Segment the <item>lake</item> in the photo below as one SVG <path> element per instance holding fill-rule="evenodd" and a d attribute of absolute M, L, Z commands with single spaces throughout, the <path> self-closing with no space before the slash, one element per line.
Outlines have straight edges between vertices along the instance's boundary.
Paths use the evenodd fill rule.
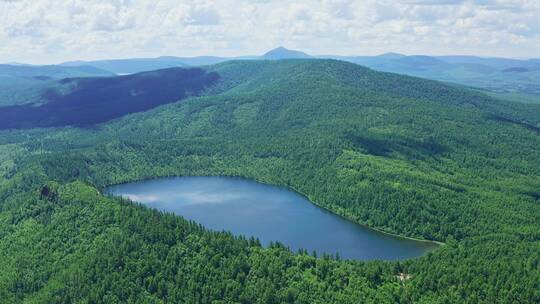
<path fill-rule="evenodd" d="M 439 246 L 435 243 L 412 240 L 382 233 L 352 222 L 313 204 L 305 197 L 289 189 L 268 185 L 245 179 L 229 177 L 174 177 L 148 180 L 112 186 L 105 190 L 110 194 L 124 197 L 162 211 L 176 214 L 199 223 L 210 229 L 219 231 L 227 230 L 236 235 L 253 236 L 257 237 L 263 245 L 267 245 L 272 241 L 278 241 L 295 251 L 302 248 L 311 252 L 334 254 L 338 253 L 344 259 L 369 260 L 377 259 L 390 260 L 418 257 Z"/>

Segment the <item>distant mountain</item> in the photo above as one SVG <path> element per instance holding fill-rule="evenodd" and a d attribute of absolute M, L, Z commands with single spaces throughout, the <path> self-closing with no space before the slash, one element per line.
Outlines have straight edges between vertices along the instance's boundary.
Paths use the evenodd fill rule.
<path fill-rule="evenodd" d="M 199 66 L 210 65 L 220 63 L 231 59 L 226 57 L 211 56 L 207 56 L 185 57 L 179 57 L 167 56 L 165 57 L 160 57 L 156 59 L 161 60 L 165 60 L 169 59 L 171 60 L 175 60 L 182 63 L 185 66 Z"/>
<path fill-rule="evenodd" d="M 19 64 L 15 65 L 4 64 L 0 64 L 0 106 L 7 105 L 11 105 L 37 102 L 43 89 L 47 88 L 51 85 L 50 82 L 58 79 L 74 77 L 98 77 L 113 76 L 114 74 L 108 71 L 91 66 L 72 66 L 74 67 L 53 65 L 40 66 Z"/>
<path fill-rule="evenodd" d="M 158 58 L 146 58 L 124 59 L 109 60 L 87 61 L 81 61 L 67 62 L 60 64 L 63 66 L 76 66 L 87 65 L 106 70 L 119 75 L 136 73 L 146 71 L 175 67 L 181 67 L 186 65 L 186 64 L 174 57 L 162 57 Z"/>
<path fill-rule="evenodd" d="M 513 68 L 508 68 L 503 70 L 503 72 L 516 72 L 520 73 L 529 72 L 529 69 L 522 67 L 511 67 Z"/>
<path fill-rule="evenodd" d="M 500 93 L 520 93 L 540 95 L 540 60 L 536 59 L 526 60 L 503 58 L 490 58 L 458 55 L 444 56 L 409 55 L 395 53 L 387 53 L 375 56 L 339 56 L 335 55 L 313 56 L 300 51 L 277 47 L 260 56 L 226 57 L 208 56 L 186 57 L 176 57 L 170 56 L 154 58 L 125 59 L 113 60 L 67 62 L 60 65 L 73 67 L 85 65 L 112 72 L 121 75 L 174 67 L 203 66 L 216 64 L 231 60 L 250 60 L 261 59 L 268 60 L 306 58 L 335 59 L 351 62 L 380 71 L 390 72 L 477 87 Z M 516 67 L 520 68 L 519 77 L 515 77 L 517 73 Z"/>
<path fill-rule="evenodd" d="M 71 66 L 47 65 L 43 66 L 27 65 L 18 64 L 16 65 L 0 64 L 0 76 L 17 77 L 25 77 L 29 78 L 38 77 L 46 77 L 54 79 L 58 79 L 72 77 L 81 77 L 112 76 L 114 74 L 106 70 L 91 66 L 82 65 L 76 66 Z"/>
<path fill-rule="evenodd" d="M 8 65 L 21 66 L 31 66 L 31 64 L 22 63 L 16 62 L 8 62 L 4 64 Z"/>
<path fill-rule="evenodd" d="M 512 59 L 508 58 L 484 57 L 473 56 L 457 55 L 448 55 L 446 56 L 438 56 L 439 59 L 449 63 L 456 64 L 465 64 L 469 63 L 476 64 L 481 64 L 493 67 L 500 69 L 509 68 L 518 65 L 527 60 Z"/>
<path fill-rule="evenodd" d="M 376 56 L 375 57 L 387 59 L 399 59 L 407 56 L 402 54 L 390 52 L 388 53 L 386 53 Z"/>
<path fill-rule="evenodd" d="M 313 57 L 311 56 L 306 53 L 300 51 L 292 50 L 287 49 L 283 47 L 278 47 L 274 49 L 269 51 L 262 56 L 262 59 L 270 60 L 289 59 L 293 59 L 309 58 Z"/>
<path fill-rule="evenodd" d="M 269 51 L 261 56 L 249 56 L 229 57 L 207 56 L 185 57 L 165 56 L 154 58 L 115 59 L 109 60 L 85 61 L 74 61 L 61 63 L 60 66 L 70 67 L 89 66 L 109 71 L 119 75 L 129 74 L 175 67 L 198 66 L 203 66 L 216 64 L 231 60 L 252 60 L 261 59 L 272 60 L 285 59 L 308 58 L 312 58 L 311 56 L 303 52 L 287 49 L 283 47 L 279 47 Z"/>
<path fill-rule="evenodd" d="M 422 55 L 416 55 L 412 56 L 405 56 L 394 59 L 397 62 L 414 67 L 435 66 L 445 65 L 446 63 L 443 61 L 435 57 L 428 56 Z"/>
<path fill-rule="evenodd" d="M 500 58 L 487 58 L 471 56 L 436 56 L 414 55 L 409 56 L 399 54 L 389 53 L 377 56 L 323 56 L 327 58 L 333 58 L 351 62 L 369 67 L 375 70 L 396 73 L 471 86 L 477 87 L 500 93 L 519 93 L 540 95 L 540 60 L 523 60 Z"/>
<path fill-rule="evenodd" d="M 132 74 L 142 72 L 176 67 L 199 66 L 211 65 L 234 59 L 257 59 L 257 56 L 228 57 L 206 56 L 187 57 L 163 56 L 162 57 L 152 58 L 117 59 L 92 61 L 76 61 L 61 63 L 62 66 L 74 66 L 87 65 L 107 70 L 119 75 Z"/>
<path fill-rule="evenodd" d="M 197 56 L 195 57 L 174 57 L 183 63 L 188 66 L 204 66 L 216 64 L 231 60 L 254 60 L 259 59 L 259 56 L 244 56 L 228 57 L 206 56 Z M 165 58 L 164 56 L 159 58 Z"/>

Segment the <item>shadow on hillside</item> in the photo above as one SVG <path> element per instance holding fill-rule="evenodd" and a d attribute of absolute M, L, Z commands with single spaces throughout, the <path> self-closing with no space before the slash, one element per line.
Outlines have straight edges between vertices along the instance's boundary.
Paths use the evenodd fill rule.
<path fill-rule="evenodd" d="M 190 96 L 196 96 L 219 79 L 219 75 L 214 72 L 208 73 L 204 70 L 199 68 L 172 68 L 162 70 L 115 77 L 91 78 L 69 78 L 59 81 L 65 87 L 72 87 L 69 93 L 62 94 L 55 90 L 51 89 L 46 92 L 42 98 L 48 102 L 38 106 L 30 104 L 25 105 L 0 107 L 0 129 L 71 126 L 84 127 L 91 127 L 96 124 L 104 122 L 132 113 L 145 111 L 161 105 L 178 101 Z"/>
<path fill-rule="evenodd" d="M 449 151 L 446 147 L 432 140 L 413 140 L 409 139 L 405 140 L 399 139 L 394 139 L 378 138 L 371 136 L 361 135 L 349 133 L 345 136 L 354 146 L 356 148 L 363 151 L 368 154 L 378 156 L 391 157 L 393 152 L 400 153 L 410 159 L 421 159 L 427 157 L 432 157 Z"/>

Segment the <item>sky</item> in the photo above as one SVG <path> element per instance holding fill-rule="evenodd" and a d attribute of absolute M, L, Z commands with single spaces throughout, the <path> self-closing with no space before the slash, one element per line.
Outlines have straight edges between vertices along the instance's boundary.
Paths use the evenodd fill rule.
<path fill-rule="evenodd" d="M 454 54 L 522 58 L 540 58 L 540 0 L 314 0 L 296 1 L 274 0 L 194 0 L 190 1 L 168 0 L 139 1 L 133 0 L 0 0 L 0 62 L 16 62 L 42 64 L 76 60 L 169 56 L 189 56 L 208 55 L 227 56 L 258 55 L 278 46 L 301 50 L 314 55 L 374 55 L 389 52 L 432 55 Z"/>

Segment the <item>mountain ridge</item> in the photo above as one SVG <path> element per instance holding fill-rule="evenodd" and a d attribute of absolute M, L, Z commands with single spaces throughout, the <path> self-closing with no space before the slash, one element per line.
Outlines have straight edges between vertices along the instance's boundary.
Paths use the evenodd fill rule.
<path fill-rule="evenodd" d="M 313 79 L 317 83 L 317 77 L 339 80 L 339 85 L 351 85 L 367 92 L 377 92 L 392 96 L 406 96 L 413 99 L 421 99 L 435 91 L 439 92 L 439 96 L 433 95 L 432 100 L 442 100 L 448 104 L 455 104 L 459 100 L 466 100 L 471 106 L 488 108 L 492 104 L 496 104 L 495 100 L 485 95 L 466 89 L 457 88 L 430 80 L 377 71 L 350 63 L 331 59 L 284 59 L 274 62 L 269 62 L 249 60 L 225 62 L 203 68 L 170 68 L 121 76 L 102 78 L 68 78 L 51 82 L 48 87 L 43 87 L 39 94 L 34 97 L 35 102 L 31 104 L 0 107 L 0 128 L 18 128 L 76 125 L 81 118 L 77 111 L 93 118 L 80 125 L 90 125 L 107 121 L 134 112 L 139 112 L 168 103 L 175 102 L 184 98 L 182 85 L 190 83 L 196 86 L 187 89 L 190 95 L 197 95 L 205 91 L 210 95 L 228 91 L 245 90 L 251 87 L 257 89 L 265 86 L 265 82 L 270 78 L 277 83 L 289 83 L 303 79 Z M 119 109 L 115 114 L 108 114 L 104 109 L 93 111 L 93 106 L 104 103 L 116 105 L 110 109 Z M 307 69 L 311 69 L 311 75 L 306 75 L 302 72 Z M 166 92 L 154 97 L 157 89 Z M 414 61 L 424 61 L 424 57 L 415 58 Z M 397 82 L 402 83 L 401 87 L 393 85 Z M 178 85 L 177 93 L 173 88 Z M 90 115 L 94 111 L 98 116 Z M 531 122 L 533 127 L 538 122 Z M 194 77 L 191 81 L 187 75 Z M 136 108 L 137 103 L 142 107 Z M 43 120 L 44 115 L 49 118 Z"/>
<path fill-rule="evenodd" d="M 276 48 L 269 51 L 262 55 L 262 59 L 272 60 L 289 59 L 303 59 L 309 58 L 313 57 L 311 56 L 306 53 L 300 51 L 287 49 L 284 47 L 280 46 Z"/>
<path fill-rule="evenodd" d="M 520 93 L 540 96 L 540 64 L 538 59 L 529 59 L 525 60 L 504 58 L 457 55 L 432 56 L 426 55 L 406 55 L 395 53 L 389 53 L 373 56 L 343 56 L 329 55 L 313 56 L 300 51 L 290 50 L 283 47 L 278 47 L 259 56 L 226 57 L 210 56 L 186 57 L 163 56 L 156 58 L 142 58 L 138 64 L 136 59 L 131 62 L 135 66 L 131 72 L 138 72 L 151 69 L 181 66 L 202 66 L 215 64 L 231 60 L 251 60 L 264 59 L 273 60 L 297 58 L 329 58 L 347 61 L 366 66 L 380 71 L 391 72 L 413 76 L 477 87 L 500 93 Z M 528 70 L 515 79 L 503 70 L 514 67 L 521 67 Z M 103 61 L 89 62 L 83 62 L 88 65 L 94 64 L 99 67 L 106 68 Z M 123 60 L 111 60 L 108 64 L 113 65 L 120 64 Z M 114 71 L 125 73 L 125 69 L 109 68 Z"/>

